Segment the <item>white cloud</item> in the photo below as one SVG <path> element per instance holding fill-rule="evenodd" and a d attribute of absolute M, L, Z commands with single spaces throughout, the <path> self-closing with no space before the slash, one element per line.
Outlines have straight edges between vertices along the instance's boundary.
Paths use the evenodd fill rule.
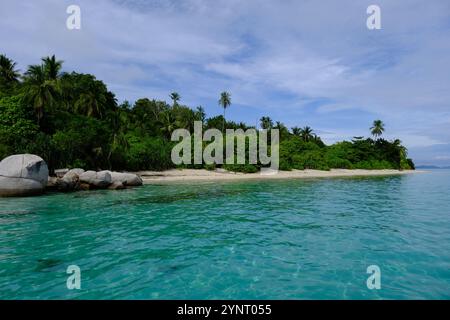
<path fill-rule="evenodd" d="M 66 69 L 92 73 L 109 84 L 121 100 L 147 96 L 166 99 L 169 91 L 178 90 L 186 103 L 194 105 L 204 102 L 211 111 L 216 109 L 217 93 L 225 89 L 232 92 L 234 104 L 242 108 L 229 110 L 254 121 L 255 109 L 293 125 L 313 117 L 318 130 L 333 132 L 327 139 L 331 140 L 366 133 L 369 125 L 367 117 L 381 118 L 389 124 L 388 129 L 410 147 L 428 146 L 450 140 L 450 131 L 443 119 L 449 119 L 450 83 L 450 2 L 443 0 L 433 2 L 380 0 L 383 27 L 382 31 L 368 31 L 365 24 L 368 1 L 250 1 L 227 0 L 205 1 L 200 0 L 166 1 L 78 0 L 82 13 L 82 31 L 69 31 L 65 28 L 66 8 L 72 1 L 43 0 L 30 2 L 3 0 L 0 15 L 0 35 L 4 52 L 19 62 L 22 70 L 42 56 L 55 53 L 65 60 Z M 353 117 L 342 117 L 332 125 L 324 119 L 354 111 Z"/>

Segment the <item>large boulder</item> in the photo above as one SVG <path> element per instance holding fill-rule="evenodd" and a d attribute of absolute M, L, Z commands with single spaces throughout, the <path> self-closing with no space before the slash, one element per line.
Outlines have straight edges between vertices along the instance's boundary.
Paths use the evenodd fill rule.
<path fill-rule="evenodd" d="M 107 188 L 112 182 L 111 175 L 109 171 L 102 171 L 98 172 L 92 171 L 86 171 L 79 176 L 79 179 L 81 183 L 88 184 L 91 186 L 95 188 Z"/>
<path fill-rule="evenodd" d="M 141 177 L 136 174 L 129 173 L 111 172 L 111 176 L 113 184 L 114 183 L 121 183 L 125 186 L 141 186 L 143 183 Z"/>
<path fill-rule="evenodd" d="M 48 177 L 48 169 L 47 165 L 43 159 L 35 155 L 27 154 L 20 154 L 7 157 L 0 162 L 0 196 L 23 196 L 34 195 L 42 193 L 47 185 Z"/>

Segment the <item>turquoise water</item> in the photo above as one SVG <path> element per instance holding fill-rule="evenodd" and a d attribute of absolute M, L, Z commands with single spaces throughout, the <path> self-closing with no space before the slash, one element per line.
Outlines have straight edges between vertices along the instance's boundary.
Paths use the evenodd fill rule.
<path fill-rule="evenodd" d="M 149 186 L 121 191 L 96 191 L 66 194 L 54 194 L 36 198 L 0 199 L 0 299 L 325 299 L 450 299 L 450 170 L 437 170 L 428 173 L 394 177 L 205 183 Z M 68 290 L 66 286 L 68 265 L 78 265 L 81 270 L 81 290 Z M 368 290 L 366 268 L 377 264 L 381 270 L 381 290 Z"/>

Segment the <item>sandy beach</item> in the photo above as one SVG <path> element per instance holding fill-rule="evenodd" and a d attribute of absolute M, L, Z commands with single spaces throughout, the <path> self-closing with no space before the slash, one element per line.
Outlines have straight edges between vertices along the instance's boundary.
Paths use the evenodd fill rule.
<path fill-rule="evenodd" d="M 164 171 L 146 171 L 136 172 L 142 177 L 144 184 L 148 184 L 166 182 L 180 182 L 203 181 L 216 181 L 239 180 L 275 179 L 297 179 L 320 178 L 349 177 L 379 176 L 396 175 L 401 175 L 424 172 L 407 170 L 403 171 L 395 170 L 365 170 L 357 169 L 353 170 L 345 169 L 333 169 L 329 171 L 309 170 L 303 170 L 281 171 L 275 174 L 249 173 L 235 173 L 219 169 L 215 171 L 210 171 L 202 169 L 175 169 Z"/>

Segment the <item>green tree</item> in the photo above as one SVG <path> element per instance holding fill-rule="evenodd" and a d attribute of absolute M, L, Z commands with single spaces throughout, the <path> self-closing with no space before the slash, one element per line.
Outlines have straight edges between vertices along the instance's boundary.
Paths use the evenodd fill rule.
<path fill-rule="evenodd" d="M 47 80 L 56 80 L 58 79 L 60 75 L 60 71 L 62 67 L 63 61 L 59 60 L 56 60 L 55 55 L 50 56 L 42 58 L 43 66 L 44 72 L 45 70 L 45 75 Z"/>
<path fill-rule="evenodd" d="M 375 120 L 373 123 L 372 127 L 370 128 L 371 132 L 371 133 L 376 139 L 380 137 L 383 133 L 385 130 L 384 123 L 380 120 Z"/>
<path fill-rule="evenodd" d="M 181 97 L 177 92 L 173 92 L 169 95 L 170 97 L 173 102 L 173 107 L 177 106 L 178 105 L 178 101 L 182 98 Z"/>
<path fill-rule="evenodd" d="M 176 122 L 172 115 L 170 111 L 167 111 L 162 114 L 161 121 L 161 132 L 163 132 L 166 138 L 170 140 L 171 138 L 172 133 L 176 128 Z"/>
<path fill-rule="evenodd" d="M 292 134 L 296 136 L 300 136 L 301 132 L 301 128 L 300 128 L 296 126 L 291 128 L 292 132 Z"/>
<path fill-rule="evenodd" d="M 225 128 L 225 111 L 231 104 L 231 94 L 225 91 L 221 93 L 220 98 L 218 102 L 219 104 L 223 109 L 223 117 L 222 132 L 224 132 Z"/>
<path fill-rule="evenodd" d="M 300 130 L 300 137 L 301 137 L 303 141 L 308 142 L 314 139 L 313 131 L 311 127 L 307 126 L 306 126 Z"/>
<path fill-rule="evenodd" d="M 5 56 L 6 55 L 1 54 L 0 57 L 0 84 L 2 84 L 8 86 L 18 83 L 18 80 L 20 75 L 16 68 L 17 63 L 13 61 Z"/>
<path fill-rule="evenodd" d="M 25 101 L 31 105 L 34 109 L 37 117 L 37 121 L 39 125 L 44 115 L 45 109 L 49 110 L 54 107 L 60 95 L 60 89 L 57 82 L 54 80 L 48 80 L 46 77 L 46 73 L 43 65 L 30 65 L 25 75 Z"/>
<path fill-rule="evenodd" d="M 206 114 L 204 108 L 202 106 L 198 106 L 195 112 L 195 120 L 197 121 L 201 121 L 203 125 L 204 123 L 206 118 Z"/>
<path fill-rule="evenodd" d="M 268 130 L 273 128 L 273 122 L 271 118 L 266 116 L 263 116 L 260 120 L 260 125 L 262 129 L 264 129 Z"/>

